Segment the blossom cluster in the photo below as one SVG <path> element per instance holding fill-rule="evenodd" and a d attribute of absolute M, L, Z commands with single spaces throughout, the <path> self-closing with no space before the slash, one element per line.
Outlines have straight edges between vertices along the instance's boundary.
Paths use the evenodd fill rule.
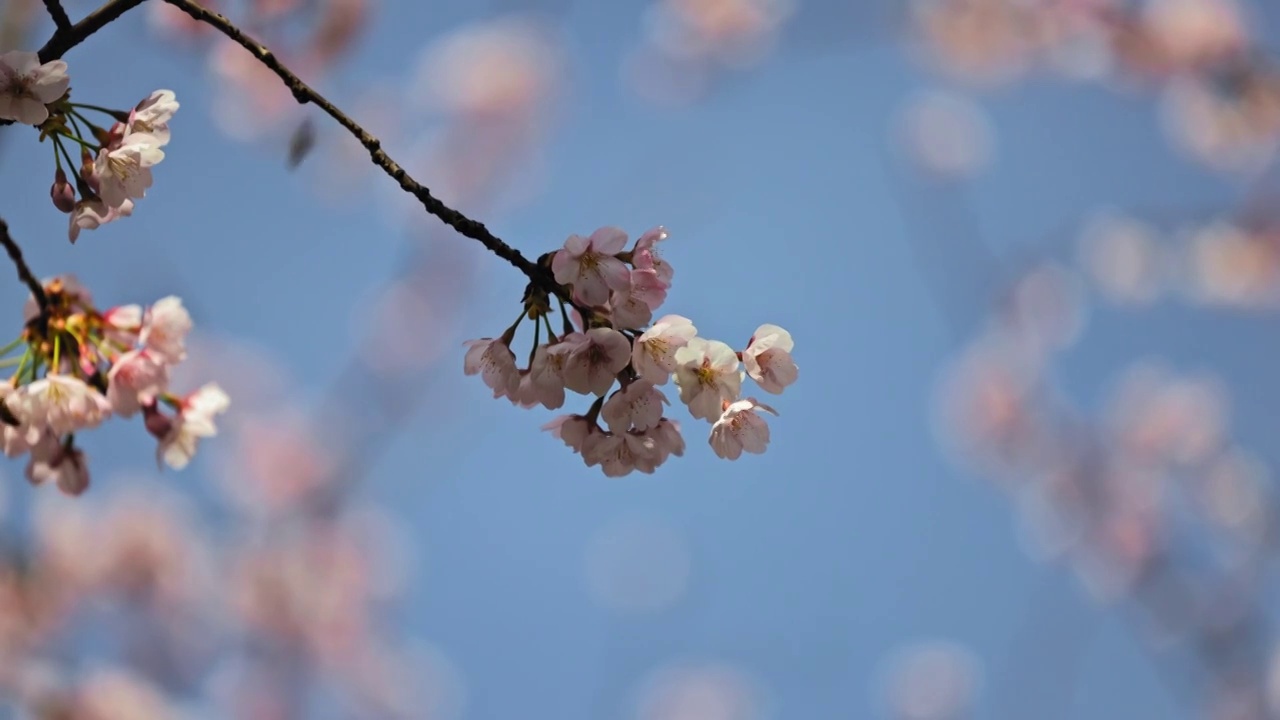
<path fill-rule="evenodd" d="M 153 180 L 151 168 L 163 160 L 170 135 L 168 124 L 180 106 L 171 90 L 156 90 L 127 112 L 71 102 L 67 64 L 60 59 L 41 64 L 36 52 L 12 51 L 0 55 L 0 119 L 36 126 L 42 139 L 52 140 L 56 170 L 50 193 L 54 207 L 70 216 L 68 236 L 73 244 L 82 230 L 94 228 L 132 214 L 135 201 L 144 197 Z M 86 110 L 104 114 L 114 121 L 107 127 L 98 126 L 85 115 Z M 67 144 L 79 145 L 78 167 Z M 72 176 L 69 181 L 64 161 Z"/>
<path fill-rule="evenodd" d="M 25 309 L 26 326 L 20 336 L 2 349 L 0 366 L 17 368 L 7 382 L 0 384 L 0 449 L 9 457 L 30 456 L 25 474 L 34 485 L 51 481 L 67 494 L 78 495 L 89 486 L 87 456 L 75 445 L 76 432 L 96 427 L 113 415 L 128 418 L 141 413 L 146 430 L 157 440 L 157 461 L 178 470 L 186 465 L 197 450 L 199 439 L 216 435 L 215 417 L 227 409 L 230 399 L 214 382 L 182 397 L 169 393 L 169 370 L 186 359 L 185 339 L 193 324 L 179 297 L 167 296 L 145 309 L 138 305 L 117 306 L 100 312 L 93 304 L 89 292 L 72 277 L 61 277 L 45 283 L 45 308 L 31 297 Z"/>
<path fill-rule="evenodd" d="M 778 414 L 771 406 L 742 395 L 742 383 L 748 375 L 766 392 L 778 394 L 798 378 L 790 333 L 776 325 L 762 324 L 740 352 L 723 342 L 699 336 L 692 321 L 678 314 L 652 318 L 665 299 L 673 277 L 672 267 L 659 253 L 657 245 L 668 237 L 662 226 L 647 231 L 627 250 L 627 233 L 615 227 L 603 227 L 587 237 L 572 234 L 561 249 L 540 258 L 578 310 L 571 314 L 560 300 L 564 331 L 557 335 L 552 328 L 550 294 L 531 283 L 519 319 L 500 336 L 469 341 L 463 369 L 467 375 L 479 374 L 493 393 L 527 409 L 538 405 L 554 410 L 564 406 L 566 390 L 596 398 L 585 414 L 562 414 L 543 427 L 580 455 L 588 466 L 599 466 L 607 476 L 618 477 L 636 470 L 650 474 L 672 455 L 683 456 L 685 445 L 678 422 L 663 416 L 668 399 L 659 387 L 674 378 L 680 398 L 694 418 L 712 423 L 708 441 L 716 455 L 735 461 L 744 452 L 763 453 L 771 436 L 762 413 Z M 519 368 L 511 347 L 517 328 L 526 318 L 534 324 L 534 336 L 527 367 Z M 540 342 L 544 327 L 548 340 Z"/>

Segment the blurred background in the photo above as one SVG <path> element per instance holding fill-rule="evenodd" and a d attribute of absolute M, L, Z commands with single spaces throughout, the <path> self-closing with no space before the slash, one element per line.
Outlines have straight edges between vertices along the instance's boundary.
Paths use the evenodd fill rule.
<path fill-rule="evenodd" d="M 49 205 L 49 151 L 18 125 L 0 131 L 0 211 L 39 275 L 76 274 L 103 307 L 180 294 L 198 325 L 178 388 L 218 380 L 233 398 L 220 434 L 185 472 L 156 471 L 153 440 L 122 421 L 82 437 L 94 482 L 79 499 L 25 483 L 20 460 L 3 466 L 4 562 L 0 578 L 0 718 L 520 718 L 666 720 L 1061 718 L 1280 718 L 1280 661 L 1275 634 L 1277 509 L 1280 228 L 1273 160 L 1280 132 L 1280 10 L 1248 0 L 432 0 L 245 0 L 213 2 L 369 129 L 414 176 L 532 258 L 606 224 L 638 234 L 661 223 L 676 279 L 663 310 L 692 318 L 701 333 L 740 348 L 762 322 L 790 330 L 802 379 L 777 400 L 769 452 L 726 463 L 705 446 L 706 426 L 679 413 L 690 449 L 652 475 L 607 479 L 538 428 L 558 413 L 513 407 L 461 372 L 464 340 L 499 335 L 518 309 L 525 279 L 476 243 L 442 229 L 315 109 L 300 106 L 241 49 L 152 0 L 66 55 L 76 100 L 127 109 L 156 88 L 173 89 L 182 105 L 154 185 L 131 217 L 66 242 L 66 218 Z M 39 2 L 8 0 L 0 24 L 6 48 L 37 49 L 53 29 Z M 15 335 L 25 291 L 16 280 L 0 284 Z M 65 0 L 74 20 L 95 5 Z"/>

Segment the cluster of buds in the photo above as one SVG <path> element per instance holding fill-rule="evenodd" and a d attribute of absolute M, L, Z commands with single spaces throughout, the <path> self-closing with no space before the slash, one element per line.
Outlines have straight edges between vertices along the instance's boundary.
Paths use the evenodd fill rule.
<path fill-rule="evenodd" d="M 133 304 L 98 311 L 89 294 L 73 277 L 63 277 L 45 283 L 46 304 L 43 309 L 32 297 L 25 307 L 26 326 L 20 336 L 0 350 L 0 366 L 16 368 L 7 383 L 0 383 L 0 448 L 10 458 L 29 454 L 26 476 L 34 485 L 52 481 L 64 492 L 75 496 L 87 489 L 89 478 L 85 453 L 75 446 L 75 433 L 97 426 L 113 415 L 127 418 L 141 413 L 147 431 L 158 440 L 157 461 L 179 470 L 189 462 L 202 438 L 216 435 L 215 417 L 228 409 L 229 397 L 215 384 L 208 384 L 185 396 L 172 395 L 168 390 L 170 368 L 186 359 L 185 338 L 193 324 L 179 297 L 167 296 L 145 309 Z"/>
<path fill-rule="evenodd" d="M 692 416 L 712 424 L 708 443 L 719 457 L 735 460 L 744 452 L 763 453 L 769 441 L 769 428 L 760 412 L 777 413 L 773 408 L 741 393 L 743 380 L 749 376 L 766 392 L 780 393 L 797 379 L 798 369 L 791 355 L 794 343 L 788 331 L 771 324 L 761 325 L 741 352 L 720 341 L 702 338 L 689 318 L 670 314 L 653 321 L 653 314 L 665 300 L 673 275 L 672 267 L 659 255 L 657 245 L 668 236 L 662 227 L 647 231 L 626 251 L 627 233 L 607 226 L 586 237 L 571 235 L 562 249 L 540 257 L 578 309 L 569 312 L 558 296 L 564 331 L 557 336 L 551 325 L 551 295 L 534 283 L 527 288 L 520 317 L 501 336 L 469 341 L 463 371 L 468 375 L 479 374 L 493 393 L 527 409 L 539 405 L 552 410 L 563 407 L 567 390 L 596 397 L 586 413 L 559 416 L 544 427 L 582 457 L 587 466 L 599 466 L 607 476 L 618 477 L 636 470 L 650 474 L 672 455 L 682 456 L 685 446 L 678 422 L 663 416 L 668 400 L 659 387 L 674 378 L 680 397 Z M 511 346 L 518 328 L 526 318 L 534 324 L 534 335 L 527 368 L 518 368 Z"/>
<path fill-rule="evenodd" d="M 152 168 L 165 158 L 163 148 L 170 141 L 169 123 L 179 106 L 172 91 L 158 89 L 127 112 L 71 102 L 66 62 L 59 60 L 41 64 L 35 52 L 11 51 L 0 55 L 0 118 L 39 127 L 41 140 L 52 140 L 56 170 L 50 193 L 53 204 L 59 210 L 70 215 L 68 237 L 74 243 L 83 229 L 93 229 L 133 213 L 134 201 L 143 198 L 152 183 Z M 101 127 L 86 116 L 87 111 L 105 114 L 113 121 L 109 127 Z M 68 145 L 78 145 L 79 163 L 75 162 Z M 63 163 L 71 172 L 70 181 Z"/>

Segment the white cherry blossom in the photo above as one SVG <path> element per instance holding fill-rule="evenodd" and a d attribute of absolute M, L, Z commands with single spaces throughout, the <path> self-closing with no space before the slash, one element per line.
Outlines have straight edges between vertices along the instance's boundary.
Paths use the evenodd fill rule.
<path fill-rule="evenodd" d="M 666 383 L 676 368 L 675 352 L 696 336 L 696 328 L 689 319 L 678 315 L 666 315 L 655 322 L 650 329 L 640 335 L 635 344 L 632 353 L 632 361 L 634 369 L 641 378 L 655 385 L 661 385 Z"/>
<path fill-rule="evenodd" d="M 56 60 L 41 64 L 36 52 L 10 51 L 0 55 L 0 118 L 37 126 L 45 122 L 50 117 L 46 105 L 60 99 L 65 93 L 69 85 L 66 61 Z"/>
<path fill-rule="evenodd" d="M 798 368 L 791 355 L 794 343 L 790 334 L 781 327 L 770 324 L 763 324 L 756 330 L 742 354 L 743 361 L 747 374 L 767 392 L 778 394 L 798 379 Z"/>
<path fill-rule="evenodd" d="M 681 400 L 688 406 L 691 415 L 696 418 L 714 421 L 720 414 L 724 403 L 738 400 L 741 386 L 741 377 L 737 355 L 729 346 L 722 342 L 696 337 L 675 352 L 676 368 L 675 373 L 676 383 L 679 387 Z"/>
<path fill-rule="evenodd" d="M 572 285 L 575 298 L 580 302 L 589 305 L 602 305 L 609 300 L 611 292 L 626 290 L 629 286 L 629 268 L 615 256 L 623 250 L 627 239 L 626 233 L 616 227 L 603 227 L 586 238 L 573 234 L 567 239 L 563 248 L 555 253 L 552 260 L 552 270 L 557 283 Z"/>

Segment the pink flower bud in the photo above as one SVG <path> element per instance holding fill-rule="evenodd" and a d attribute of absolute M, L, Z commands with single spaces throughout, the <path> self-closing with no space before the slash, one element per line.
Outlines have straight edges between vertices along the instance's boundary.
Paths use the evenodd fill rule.
<path fill-rule="evenodd" d="M 69 183 L 63 170 L 60 167 L 56 172 L 55 181 L 51 188 L 51 198 L 54 206 L 60 211 L 64 213 L 70 213 L 74 208 L 76 197 L 74 189 Z"/>
<path fill-rule="evenodd" d="M 173 424 L 170 418 L 157 409 L 156 403 L 153 401 L 151 404 L 142 408 L 144 416 L 144 426 L 149 433 L 158 439 L 162 440 L 170 434 Z"/>

